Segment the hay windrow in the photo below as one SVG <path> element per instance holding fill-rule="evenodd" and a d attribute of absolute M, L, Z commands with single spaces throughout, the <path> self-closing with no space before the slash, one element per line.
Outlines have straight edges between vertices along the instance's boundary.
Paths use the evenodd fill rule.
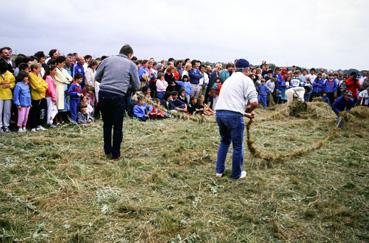
<path fill-rule="evenodd" d="M 343 129 L 335 129 L 335 116 L 324 103 L 308 103 L 308 110 L 297 117 L 290 117 L 286 106 L 278 106 L 273 110 L 256 110 L 257 116 L 252 125 L 248 126 L 246 140 L 252 153 L 245 151 L 245 168 L 248 173 L 247 180 L 235 181 L 229 179 L 231 163 L 230 148 L 225 176 L 219 179 L 214 176 L 214 163 L 219 142 L 218 129 L 213 117 L 206 117 L 200 122 L 183 117 L 142 123 L 136 120 L 126 119 L 122 149 L 123 158 L 115 162 L 105 159 L 102 149 L 102 131 L 100 122 L 84 127 L 67 126 L 41 133 L 9 134 L 0 137 L 0 181 L 2 186 L 0 190 L 0 237 L 7 242 L 17 241 L 32 242 L 238 242 L 300 241 L 313 242 L 329 241 L 336 242 L 367 241 L 368 195 L 369 154 L 368 149 L 368 124 L 363 122 L 366 112 L 353 110 L 354 126 L 347 126 Z M 268 160 L 271 165 L 267 170 L 261 165 Z"/>

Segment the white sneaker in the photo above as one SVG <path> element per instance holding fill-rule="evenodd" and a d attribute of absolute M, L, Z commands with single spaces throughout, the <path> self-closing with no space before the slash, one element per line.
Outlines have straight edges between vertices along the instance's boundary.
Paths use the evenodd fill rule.
<path fill-rule="evenodd" d="M 216 177 L 221 177 L 225 174 L 222 173 L 216 173 Z"/>
<path fill-rule="evenodd" d="M 32 128 L 31 131 L 32 132 L 36 132 L 38 130 L 36 128 Z"/>
<path fill-rule="evenodd" d="M 26 131 L 22 129 L 24 128 L 19 128 L 18 131 L 18 133 L 22 133 Z"/>
<path fill-rule="evenodd" d="M 36 130 L 39 131 L 43 131 L 47 130 L 47 129 L 43 127 L 41 125 L 37 127 Z"/>
<path fill-rule="evenodd" d="M 245 178 L 247 174 L 246 171 L 242 171 L 240 176 L 239 179 L 241 179 Z"/>
<path fill-rule="evenodd" d="M 7 127 L 5 127 L 4 130 L 5 133 L 10 133 L 10 129 Z"/>
<path fill-rule="evenodd" d="M 27 129 L 24 127 L 22 128 L 23 132 L 27 132 Z"/>

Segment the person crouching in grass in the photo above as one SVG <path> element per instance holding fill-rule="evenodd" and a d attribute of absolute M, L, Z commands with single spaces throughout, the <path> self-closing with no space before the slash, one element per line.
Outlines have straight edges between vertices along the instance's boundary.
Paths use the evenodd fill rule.
<path fill-rule="evenodd" d="M 137 98 L 137 102 L 133 109 L 133 113 L 134 117 L 141 121 L 145 122 L 149 117 L 149 113 L 151 112 L 152 108 L 152 107 L 147 105 L 145 102 L 145 98 L 142 96 L 138 96 Z"/>
<path fill-rule="evenodd" d="M 90 114 L 88 110 L 88 105 L 85 105 L 81 104 L 80 108 L 80 112 L 78 114 L 78 124 L 82 124 L 86 125 L 89 124 L 94 121 L 93 117 Z"/>

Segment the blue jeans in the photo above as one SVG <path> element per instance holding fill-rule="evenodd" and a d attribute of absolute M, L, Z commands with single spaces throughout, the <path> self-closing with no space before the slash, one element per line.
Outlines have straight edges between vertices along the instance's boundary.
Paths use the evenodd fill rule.
<path fill-rule="evenodd" d="M 243 166 L 244 154 L 244 130 L 245 126 L 242 114 L 236 112 L 228 111 L 216 111 L 216 120 L 219 128 L 219 132 L 221 137 L 221 141 L 218 150 L 216 165 L 216 173 L 224 173 L 225 169 L 225 163 L 228 150 L 231 142 L 232 142 L 233 146 L 232 165 L 232 178 L 237 179 L 240 177 Z"/>
<path fill-rule="evenodd" d="M 267 96 L 265 95 L 259 95 L 258 98 L 260 104 L 262 104 L 263 108 L 266 108 L 268 106 L 267 103 Z"/>
<path fill-rule="evenodd" d="M 80 98 L 71 98 L 70 101 L 70 105 L 71 119 L 77 122 L 78 112 L 78 107 L 80 103 Z"/>

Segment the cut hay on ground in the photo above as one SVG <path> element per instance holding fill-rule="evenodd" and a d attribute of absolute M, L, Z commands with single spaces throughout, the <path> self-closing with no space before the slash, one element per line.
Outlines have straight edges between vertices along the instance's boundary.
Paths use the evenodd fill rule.
<path fill-rule="evenodd" d="M 244 167 L 248 174 L 246 180 L 234 181 L 229 178 L 231 165 L 231 148 L 228 155 L 226 175 L 221 178 L 215 178 L 215 162 L 219 139 L 218 129 L 214 120 L 200 123 L 179 119 L 142 122 L 126 119 L 124 125 L 123 157 L 118 161 L 106 160 L 102 148 L 102 124 L 98 122 L 88 127 L 65 126 L 44 132 L 21 134 L 5 134 L 0 137 L 0 239 L 4 242 L 281 242 L 368 242 L 369 194 L 369 155 L 368 124 L 355 119 L 355 126 L 348 126 L 340 130 L 332 130 L 335 124 L 335 115 L 321 103 L 308 104 L 308 112 L 297 117 L 290 117 L 284 105 L 273 110 L 257 110 L 257 116 L 250 129 L 252 141 L 261 158 L 251 155 L 246 149 Z M 279 156 L 283 163 L 273 163 L 265 170 L 265 156 Z M 363 117 L 367 111 L 353 111 L 356 117 Z M 334 137 L 327 138 L 331 131 L 335 132 Z"/>

